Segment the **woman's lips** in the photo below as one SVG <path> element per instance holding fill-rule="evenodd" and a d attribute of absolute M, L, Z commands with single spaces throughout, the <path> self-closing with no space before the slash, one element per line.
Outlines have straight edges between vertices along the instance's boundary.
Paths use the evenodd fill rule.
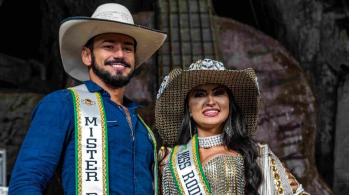
<path fill-rule="evenodd" d="M 217 116 L 219 114 L 219 110 L 217 109 L 206 109 L 205 111 L 204 109 L 203 115 L 205 116 L 214 117 L 212 116 Z"/>

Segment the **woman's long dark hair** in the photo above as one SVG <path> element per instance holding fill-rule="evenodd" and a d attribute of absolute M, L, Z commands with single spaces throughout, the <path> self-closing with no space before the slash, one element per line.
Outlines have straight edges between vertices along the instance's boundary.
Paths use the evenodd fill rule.
<path fill-rule="evenodd" d="M 234 133 L 230 139 L 228 135 L 223 129 L 224 135 L 223 139 L 228 149 L 233 150 L 237 152 L 244 157 L 244 162 L 245 178 L 246 180 L 245 191 L 247 195 L 258 195 L 258 188 L 260 184 L 262 179 L 262 175 L 261 170 L 256 161 L 258 154 L 257 149 L 255 143 L 248 135 L 247 124 L 246 120 L 237 104 L 235 103 L 233 94 L 229 88 L 225 87 L 229 97 L 229 115 L 225 123 L 231 127 L 229 127 Z M 180 145 L 187 144 L 191 138 L 190 131 L 190 122 L 192 126 L 193 136 L 197 131 L 195 120 L 191 120 L 188 101 L 189 101 L 189 92 L 185 101 L 184 110 L 184 114 L 180 129 L 180 132 L 177 137 L 175 145 Z M 226 123 L 229 119 L 231 122 Z"/>

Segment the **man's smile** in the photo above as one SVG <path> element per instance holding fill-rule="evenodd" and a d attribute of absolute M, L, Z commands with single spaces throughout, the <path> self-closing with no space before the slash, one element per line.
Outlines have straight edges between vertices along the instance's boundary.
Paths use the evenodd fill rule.
<path fill-rule="evenodd" d="M 105 64 L 107 66 L 109 65 L 110 66 L 117 70 L 124 70 L 126 68 L 131 68 L 131 64 L 128 64 L 130 63 L 124 61 L 124 60 L 115 59 L 115 60 L 106 61 Z"/>

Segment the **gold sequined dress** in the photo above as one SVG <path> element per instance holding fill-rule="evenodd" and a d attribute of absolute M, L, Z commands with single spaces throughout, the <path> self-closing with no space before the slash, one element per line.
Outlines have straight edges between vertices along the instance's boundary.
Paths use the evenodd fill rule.
<path fill-rule="evenodd" d="M 232 195 L 243 195 L 244 193 L 245 182 L 244 171 L 244 163 L 242 155 L 235 156 L 227 155 L 218 155 L 212 159 L 206 164 L 202 166 L 205 175 L 211 189 L 213 195 L 231 194 Z M 279 160 L 270 150 L 267 144 L 258 144 L 259 156 L 260 156 L 257 161 L 262 171 L 263 176 L 262 183 L 257 191 L 263 195 L 311 195 L 305 191 L 302 187 L 291 174 L 287 175 L 282 164 Z M 163 195 L 175 195 L 179 194 L 170 168 L 169 158 L 166 158 L 164 165 L 162 179 L 162 189 Z M 292 189 L 288 179 L 288 178 L 293 177 L 298 186 L 298 189 Z"/>
<path fill-rule="evenodd" d="M 244 194 L 244 186 L 245 186 L 243 158 L 239 154 L 238 156 L 224 155 L 218 155 L 212 159 L 206 164 L 202 166 L 204 172 L 207 180 L 209 184 L 213 195 L 228 194 Z M 174 195 L 179 194 L 169 166 L 168 158 L 165 163 L 163 172 L 162 181 L 163 195 Z"/>

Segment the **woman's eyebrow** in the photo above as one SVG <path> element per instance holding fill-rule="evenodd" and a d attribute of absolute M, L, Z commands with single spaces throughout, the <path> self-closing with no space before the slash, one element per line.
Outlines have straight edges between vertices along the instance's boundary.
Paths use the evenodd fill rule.
<path fill-rule="evenodd" d="M 214 91 L 221 88 L 224 89 L 224 87 L 223 86 L 219 86 L 215 88 L 211 91 Z"/>
<path fill-rule="evenodd" d="M 207 91 L 203 89 L 194 89 L 193 92 L 198 92 L 196 91 L 205 92 Z"/>

